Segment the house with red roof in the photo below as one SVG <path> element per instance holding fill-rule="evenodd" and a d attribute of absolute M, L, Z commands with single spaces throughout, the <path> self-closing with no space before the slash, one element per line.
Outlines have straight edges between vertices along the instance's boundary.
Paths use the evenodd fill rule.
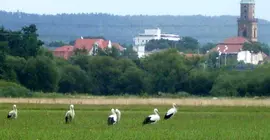
<path fill-rule="evenodd" d="M 69 57 L 73 55 L 74 51 L 77 49 L 85 49 L 89 55 L 93 55 L 93 52 L 95 48 L 96 50 L 95 46 L 103 50 L 107 48 L 111 48 L 114 47 L 121 51 L 125 50 L 124 49 L 121 45 L 117 43 L 113 43 L 109 40 L 99 39 L 86 39 L 80 38 L 75 41 L 75 45 L 73 46 L 63 46 L 58 48 L 53 51 L 53 54 L 58 57 L 63 57 L 64 59 L 68 59 Z"/>
<path fill-rule="evenodd" d="M 263 61 L 266 57 L 267 59 L 267 55 L 262 52 L 257 53 L 253 53 L 249 51 L 244 51 L 243 48 L 245 43 L 251 43 L 250 41 L 243 37 L 233 37 L 226 39 L 222 42 L 218 44 L 215 48 L 212 49 L 208 52 L 212 52 L 215 51 L 219 53 L 219 56 L 236 56 L 237 60 L 239 61 L 243 61 L 243 62 L 252 64 L 256 65 Z"/>
<path fill-rule="evenodd" d="M 63 47 L 59 47 L 54 50 L 53 51 L 54 56 L 59 57 L 63 57 L 61 58 L 67 59 L 71 56 L 73 55 L 74 47 L 75 46 L 61 46 Z"/>
<path fill-rule="evenodd" d="M 116 43 L 111 43 L 111 41 L 100 39 L 77 39 L 75 42 L 74 48 L 77 49 L 84 49 L 88 51 L 86 52 L 90 55 L 92 55 L 93 54 L 94 46 L 96 46 L 102 49 L 106 49 L 107 47 L 109 48 L 114 47 L 121 51 L 125 50 L 124 49 L 120 44 Z"/>

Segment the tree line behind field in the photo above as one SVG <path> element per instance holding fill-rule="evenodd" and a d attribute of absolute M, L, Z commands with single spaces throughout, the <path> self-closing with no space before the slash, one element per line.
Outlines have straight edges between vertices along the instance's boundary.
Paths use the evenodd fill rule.
<path fill-rule="evenodd" d="M 136 53 L 130 48 L 121 53 L 116 49 L 108 50 L 99 50 L 96 56 L 90 56 L 80 52 L 76 53 L 68 60 L 55 57 L 46 48 L 42 47 L 43 43 L 38 37 L 36 26 L 32 24 L 16 31 L 11 31 L 0 27 L 0 96 L 11 96 L 15 97 L 20 96 L 32 96 L 32 91 L 41 91 L 47 93 L 52 92 L 56 92 L 60 94 L 67 93 L 75 94 L 108 95 L 147 95 L 166 96 L 168 92 L 173 95 L 215 96 L 268 96 L 270 93 L 270 65 L 266 64 L 255 67 L 228 60 L 228 66 L 218 66 L 215 58 L 217 54 L 215 52 L 203 57 L 189 57 L 179 54 L 179 51 L 186 52 L 195 52 L 199 49 L 202 53 L 216 45 L 210 44 L 203 47 L 195 39 L 186 37 L 184 42 L 178 42 L 177 47 L 172 47 L 172 44 L 163 40 L 152 46 L 163 46 L 159 44 L 168 44 L 170 49 L 156 53 L 141 59 L 137 58 Z M 236 69 L 236 66 L 246 67 L 252 69 Z M 12 83 L 4 82 L 7 81 Z"/>

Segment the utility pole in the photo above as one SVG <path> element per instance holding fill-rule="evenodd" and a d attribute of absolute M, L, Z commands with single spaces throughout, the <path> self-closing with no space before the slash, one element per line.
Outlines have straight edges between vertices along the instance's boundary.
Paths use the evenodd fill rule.
<path fill-rule="evenodd" d="M 227 64 L 227 53 L 225 53 L 225 67 Z"/>
<path fill-rule="evenodd" d="M 224 54 L 225 52 L 225 67 L 227 64 L 227 53 L 226 52 L 228 49 L 227 45 L 225 45 Z"/>

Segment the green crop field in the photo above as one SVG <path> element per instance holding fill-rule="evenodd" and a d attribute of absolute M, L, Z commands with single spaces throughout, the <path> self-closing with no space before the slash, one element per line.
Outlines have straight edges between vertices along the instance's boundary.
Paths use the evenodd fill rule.
<path fill-rule="evenodd" d="M 142 122 L 145 117 L 153 113 L 153 108 L 158 108 L 160 113 L 161 118 L 163 118 L 165 112 L 172 106 L 157 106 L 151 105 L 147 106 L 135 105 L 130 106 L 116 105 L 115 106 L 109 105 L 96 106 L 90 105 L 75 105 L 75 120 L 70 124 L 64 124 L 64 118 L 65 112 L 69 109 L 69 105 L 51 105 L 29 104 L 17 104 L 18 112 L 18 118 L 15 120 L 9 120 L 6 118 L 8 111 L 12 109 L 12 104 L 0 104 L 0 140 L 7 140 L 80 140 L 143 140 L 227 140 L 270 140 L 270 131 L 270 108 L 264 107 L 202 107 L 178 106 L 178 112 L 171 120 L 165 121 L 162 119 L 156 124 L 144 126 L 142 126 Z M 112 107 L 120 109 L 122 116 L 119 124 L 112 126 L 107 126 L 107 118 Z"/>

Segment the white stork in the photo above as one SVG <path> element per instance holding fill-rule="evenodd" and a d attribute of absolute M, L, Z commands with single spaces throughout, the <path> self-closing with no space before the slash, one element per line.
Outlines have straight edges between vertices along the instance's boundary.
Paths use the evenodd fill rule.
<path fill-rule="evenodd" d="M 17 117 L 17 109 L 15 103 L 13 106 L 13 110 L 12 110 L 8 113 L 7 118 L 12 119 L 16 119 Z"/>
<path fill-rule="evenodd" d="M 148 124 L 154 124 L 160 120 L 160 117 L 158 113 L 158 109 L 155 108 L 154 111 L 155 114 L 150 115 L 144 119 L 146 120 L 143 121 L 143 125 Z"/>
<path fill-rule="evenodd" d="M 115 113 L 116 112 L 118 116 L 117 117 L 117 122 L 119 122 L 121 117 L 121 113 L 119 109 L 115 109 Z"/>
<path fill-rule="evenodd" d="M 175 108 L 176 104 L 174 103 L 173 102 L 173 107 L 167 111 L 167 112 L 164 117 L 165 120 L 168 120 L 169 119 L 176 114 L 177 110 L 176 106 Z"/>
<path fill-rule="evenodd" d="M 70 122 L 74 119 L 75 115 L 74 106 L 72 103 L 70 106 L 70 110 L 66 112 L 65 117 L 65 122 L 68 123 Z"/>
<path fill-rule="evenodd" d="M 108 125 L 112 125 L 116 124 L 117 120 L 117 115 L 115 109 L 112 108 L 111 110 L 112 114 L 108 117 L 107 121 Z"/>

